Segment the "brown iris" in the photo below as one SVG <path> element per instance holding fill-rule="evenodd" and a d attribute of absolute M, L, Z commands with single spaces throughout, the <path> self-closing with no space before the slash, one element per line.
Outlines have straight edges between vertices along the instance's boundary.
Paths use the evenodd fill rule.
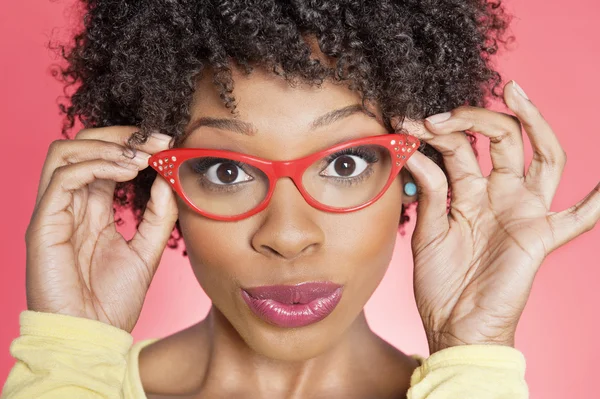
<path fill-rule="evenodd" d="M 346 177 L 351 176 L 354 172 L 356 168 L 356 164 L 353 158 L 349 156 L 342 156 L 336 159 L 334 167 L 337 174 L 341 176 Z"/>
<path fill-rule="evenodd" d="M 238 175 L 238 168 L 235 164 L 229 163 L 222 163 L 217 169 L 216 173 L 217 177 L 221 182 L 226 183 L 233 183 L 237 179 Z"/>

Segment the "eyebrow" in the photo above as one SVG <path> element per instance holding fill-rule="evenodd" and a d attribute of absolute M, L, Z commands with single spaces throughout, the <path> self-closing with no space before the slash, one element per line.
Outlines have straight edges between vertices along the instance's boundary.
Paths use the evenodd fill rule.
<path fill-rule="evenodd" d="M 235 119 L 227 118 L 202 117 L 191 123 L 187 130 L 186 136 L 190 134 L 201 127 L 211 127 L 219 129 L 228 130 L 233 132 L 251 136 L 256 135 L 257 129 L 253 124 Z M 314 119 L 310 125 L 310 130 L 314 130 L 318 128 L 326 126 L 356 113 L 362 112 L 366 114 L 365 110 L 361 104 L 354 104 L 327 113 Z"/>

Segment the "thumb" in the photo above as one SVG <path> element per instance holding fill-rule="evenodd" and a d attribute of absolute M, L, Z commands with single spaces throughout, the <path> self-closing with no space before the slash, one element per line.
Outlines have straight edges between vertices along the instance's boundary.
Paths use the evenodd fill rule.
<path fill-rule="evenodd" d="M 430 159 L 417 150 L 407 161 L 405 166 L 412 176 L 418 188 L 418 193 L 417 218 L 415 231 L 425 227 L 429 233 L 437 236 L 437 233 L 446 232 L 449 228 L 447 213 L 447 206 L 448 184 L 446 177 L 441 169 Z"/>
<path fill-rule="evenodd" d="M 175 194 L 171 187 L 165 179 L 157 175 L 151 187 L 151 196 L 143 215 L 143 218 L 136 233 L 129 243 L 130 248 L 135 251 L 149 269 L 150 276 L 154 275 L 161 257 L 178 217 L 178 212 L 176 202 Z"/>

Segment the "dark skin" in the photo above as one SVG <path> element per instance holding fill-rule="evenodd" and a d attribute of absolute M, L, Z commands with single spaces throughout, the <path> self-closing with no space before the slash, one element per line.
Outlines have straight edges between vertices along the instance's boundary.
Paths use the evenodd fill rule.
<path fill-rule="evenodd" d="M 284 364 L 267 359 L 249 351 L 239 344 L 239 337 L 236 331 L 216 332 L 209 325 L 218 317 L 211 313 L 204 321 L 146 347 L 141 352 L 139 362 L 141 381 L 149 399 L 172 398 L 322 398 L 340 397 L 359 398 L 405 398 L 416 362 L 372 333 L 367 338 L 363 335 L 354 337 L 349 335 L 345 342 L 337 345 L 337 354 L 348 357 L 343 359 L 329 352 L 310 361 Z M 318 372 L 318 368 L 327 357 L 331 363 L 326 364 L 332 368 L 316 380 L 308 380 L 308 373 Z M 257 368 L 248 368 L 237 362 L 249 355 L 259 359 Z M 223 344 L 216 351 L 214 359 L 209 357 L 208 348 L 215 348 L 216 343 Z M 339 370 L 351 373 L 352 377 L 340 378 Z M 362 316 L 356 323 L 365 324 Z M 361 345 L 349 348 L 354 342 Z M 229 381 L 227 385 L 223 384 L 224 377 Z M 216 323 L 228 324 L 224 320 Z M 285 367 L 277 371 L 276 367 Z M 362 326 L 366 331 L 369 326 Z M 166 363 L 174 366 L 165 367 Z M 284 387 L 283 383 L 290 384 Z"/>
<path fill-rule="evenodd" d="M 197 325 L 147 347 L 140 353 L 140 372 L 145 391 L 171 395 L 196 395 L 200 397 L 345 397 L 392 398 L 405 396 L 416 361 L 385 342 L 372 332 L 365 319 L 363 306 L 381 281 L 391 259 L 402 202 L 408 203 L 415 198 L 402 196 L 400 175 L 384 196 L 374 204 L 361 211 L 344 214 L 325 213 L 308 205 L 290 181 L 280 180 L 268 210 L 238 222 L 222 222 L 200 217 L 179 200 L 179 217 L 189 257 L 197 279 L 213 303 L 209 316 Z M 380 119 L 358 110 L 343 113 L 314 129 L 313 122 L 324 114 L 361 103 L 359 95 L 343 86 L 327 83 L 321 88 L 302 86 L 293 88 L 273 74 L 257 71 L 248 77 L 237 73 L 235 90 L 239 113 L 234 119 L 254 125 L 253 135 L 246 135 L 226 128 L 202 127 L 190 133 L 180 147 L 219 148 L 247 153 L 270 159 L 295 159 L 330 146 L 339 141 L 388 133 Z M 251 313 L 239 295 L 239 286 L 290 284 L 328 279 L 345 285 L 344 294 L 336 310 L 321 322 L 298 329 L 283 329 L 266 324 Z M 230 111 L 225 109 L 209 76 L 198 82 L 203 96 L 195 98 L 190 125 L 202 117 L 232 119 Z M 179 365 L 172 374 L 164 369 L 165 361 Z M 348 256 L 348 248 L 353 248 L 352 256 Z"/>
<path fill-rule="evenodd" d="M 402 195 L 402 184 L 413 178 L 419 189 L 416 227 L 411 240 L 415 273 L 415 296 L 432 354 L 452 346 L 477 344 L 514 346 L 515 331 L 537 272 L 547 254 L 593 228 L 600 218 L 600 184 L 578 203 L 558 213 L 548 210 L 567 160 L 558 139 L 537 108 L 510 82 L 505 86 L 504 100 L 515 116 L 466 106 L 424 121 L 407 121 L 406 130 L 442 152 L 449 179 L 431 159 L 416 151 L 392 185 L 377 202 L 355 213 L 327 214 L 309 206 L 288 179 L 280 180 L 267 210 L 233 224 L 203 218 L 182 204 L 164 178 L 155 179 L 146 212 L 135 236 L 127 242 L 115 229 L 112 201 L 116 182 L 129 181 L 147 166 L 148 155 L 169 148 L 169 138 L 156 134 L 131 157 L 124 152 L 127 139 L 137 128 L 127 125 L 82 130 L 74 140 L 55 141 L 50 147 L 41 176 L 35 210 L 27 230 L 27 309 L 94 319 L 131 333 L 139 316 L 145 296 L 175 223 L 179 217 L 190 261 L 198 281 L 214 304 L 206 320 L 142 350 L 140 361 L 142 384 L 149 393 L 167 396 L 208 397 L 315 397 L 404 398 L 416 361 L 380 340 L 365 323 L 363 307 L 384 275 L 391 258 L 401 206 L 417 199 Z M 326 82 L 321 88 L 303 85 L 292 87 L 279 78 L 258 69 L 248 77 L 235 73 L 238 120 L 254 124 L 254 135 L 207 127 L 190 133 L 180 146 L 222 147 L 276 160 L 297 158 L 330 146 L 333 142 L 386 133 L 374 104 L 375 118 L 358 111 L 311 130 L 312 121 L 326 113 L 360 103 L 360 96 L 346 87 Z M 299 329 L 277 329 L 252 316 L 238 295 L 240 287 L 273 284 L 292 284 L 312 280 L 330 280 L 346 286 L 340 303 L 325 320 Z M 233 118 L 214 90 L 209 73 L 201 81 L 203 96 L 193 100 L 191 123 L 201 117 Z M 465 129 L 489 137 L 493 169 L 489 176 L 483 176 L 465 134 Z M 535 152 L 531 164 L 525 169 L 521 124 Z M 449 184 L 453 188 L 452 209 L 446 214 L 446 197 Z"/>

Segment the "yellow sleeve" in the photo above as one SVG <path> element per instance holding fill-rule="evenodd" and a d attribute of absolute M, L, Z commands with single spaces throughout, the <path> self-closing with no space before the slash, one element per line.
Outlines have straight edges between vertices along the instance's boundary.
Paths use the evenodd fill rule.
<path fill-rule="evenodd" d="M 44 399 L 85 398 L 93 399 L 106 398 L 132 399 L 146 398 L 137 374 L 132 380 L 131 372 L 138 373 L 137 356 L 141 347 L 154 340 L 144 341 L 133 346 L 133 337 L 125 331 L 101 322 L 70 316 L 30 311 L 23 311 L 20 316 L 20 336 L 13 341 L 10 347 L 10 353 L 16 360 L 0 395 L 2 399 L 23 399 L 40 398 Z M 135 355 L 135 363 L 128 362 Z"/>
<path fill-rule="evenodd" d="M 415 369 L 411 378 L 411 387 L 408 392 L 407 399 L 524 399 L 529 397 L 528 387 L 525 380 L 525 359 L 522 353 L 514 348 L 497 345 L 464 345 L 447 348 L 435 353 L 422 361 L 421 366 Z"/>
<path fill-rule="evenodd" d="M 12 342 L 9 352 L 16 360 L 0 395 L 1 399 L 108 398 L 131 399 L 146 399 L 139 377 L 138 356 L 141 349 L 158 339 L 144 340 L 132 346 L 133 338 L 129 333 L 101 322 L 69 316 L 29 311 L 23 311 L 20 316 L 21 335 Z M 407 399 L 509 399 L 528 399 L 528 389 L 524 379 L 525 359 L 517 349 L 502 346 L 482 345 L 468 345 L 444 349 L 423 360 L 421 365 L 413 373 Z"/>
<path fill-rule="evenodd" d="M 133 346 L 128 354 L 127 364 L 128 364 L 123 384 L 123 398 L 128 399 L 146 399 L 147 397 L 143 389 L 139 371 L 139 362 L 138 360 L 140 351 L 146 346 L 158 340 L 159 339 L 147 339 L 139 342 L 133 345 Z"/>

